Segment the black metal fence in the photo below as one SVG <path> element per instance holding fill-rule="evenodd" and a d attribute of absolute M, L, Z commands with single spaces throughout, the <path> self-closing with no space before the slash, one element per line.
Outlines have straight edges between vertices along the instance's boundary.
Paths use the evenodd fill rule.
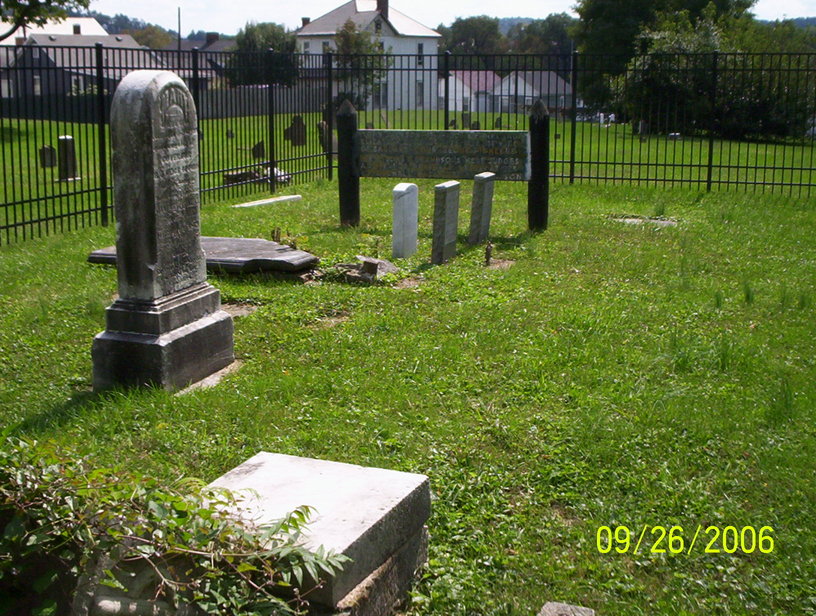
<path fill-rule="evenodd" d="M 556 181 L 772 191 L 809 198 L 816 186 L 816 54 L 697 54 L 647 55 L 630 60 L 606 56 L 562 55 L 497 55 L 493 56 L 427 55 L 346 56 L 334 54 L 301 54 L 152 51 L 140 48 L 0 46 L 0 160 L 4 173 L 0 211 L 0 244 L 108 221 L 111 189 L 107 119 L 114 88 L 127 72 L 138 69 L 175 70 L 189 85 L 198 109 L 202 201 L 257 198 L 283 184 L 332 177 L 335 135 L 333 110 L 347 98 L 358 108 L 360 127 L 438 130 L 527 130 L 529 108 L 540 98 L 550 111 L 550 176 Z"/>

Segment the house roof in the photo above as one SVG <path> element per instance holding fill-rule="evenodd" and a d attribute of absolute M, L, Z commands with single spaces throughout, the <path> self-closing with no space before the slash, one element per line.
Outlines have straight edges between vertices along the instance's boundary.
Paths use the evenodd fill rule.
<path fill-rule="evenodd" d="M 91 36 L 79 35 L 34 35 L 29 37 L 22 46 L 16 47 L 17 55 L 33 47 L 41 47 L 43 53 L 47 54 L 54 66 L 78 74 L 95 75 L 96 67 L 95 45 L 98 41 L 103 44 L 104 66 L 104 74 L 106 78 L 120 78 L 125 73 L 119 68 L 111 68 L 125 66 L 127 70 L 148 69 L 161 69 L 165 68 L 152 51 L 142 46 L 129 35 L 120 35 Z M 132 51 L 120 59 L 121 49 Z"/>
<path fill-rule="evenodd" d="M 235 39 L 223 39 L 219 38 L 209 43 L 204 40 L 199 40 L 181 39 L 181 51 L 192 51 L 195 47 L 200 51 L 221 52 L 233 50 L 237 44 Z M 178 41 L 174 40 L 172 43 L 164 47 L 162 51 L 175 51 L 179 49 Z"/>
<path fill-rule="evenodd" d="M 524 92 L 527 95 L 541 96 L 548 95 L 571 95 L 572 91 L 570 84 L 556 73 L 553 71 L 542 70 L 540 71 L 514 71 L 504 78 L 499 89 L 503 92 L 512 91 Z M 522 83 L 527 84 L 532 92 L 528 92 L 526 87 Z"/>
<path fill-rule="evenodd" d="M 27 37 L 33 35 L 49 34 L 60 35 L 73 35 L 75 25 L 80 26 L 80 35 L 85 35 L 106 36 L 108 33 L 94 17 L 68 17 L 63 20 L 55 19 L 49 19 L 43 26 L 38 26 L 33 24 L 18 28 L 13 35 L 3 41 L 1 44 L 8 45 L 15 45 L 15 37 Z M 3 23 L 11 23 L 4 20 Z"/>
<path fill-rule="evenodd" d="M 380 16 L 376 0 L 350 0 L 350 1 L 305 25 L 297 31 L 297 36 L 333 36 L 349 19 L 361 30 L 368 28 L 376 18 Z M 421 37 L 442 37 L 439 33 L 423 25 L 390 6 L 388 12 L 388 19 L 383 18 L 394 30 L 398 36 Z"/>
<path fill-rule="evenodd" d="M 501 81 L 501 79 L 495 72 L 487 70 L 451 70 L 451 76 L 463 83 L 472 92 L 491 92 Z"/>

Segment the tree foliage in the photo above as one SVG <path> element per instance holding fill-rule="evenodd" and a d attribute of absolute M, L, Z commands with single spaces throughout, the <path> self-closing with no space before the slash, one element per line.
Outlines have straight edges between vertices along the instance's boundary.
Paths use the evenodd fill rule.
<path fill-rule="evenodd" d="M 334 38 L 336 55 L 337 74 L 341 89 L 334 102 L 335 110 L 348 98 L 357 109 L 365 108 L 372 93 L 384 78 L 392 60 L 386 53 L 380 40 L 370 32 L 360 29 L 349 19 L 337 31 Z"/>
<path fill-rule="evenodd" d="M 456 19 L 446 32 L 440 32 L 444 35 L 443 44 L 444 50 L 450 51 L 454 54 L 497 54 L 504 53 L 507 49 L 506 39 L 499 29 L 499 19 L 482 15 L 473 17 Z"/>
<path fill-rule="evenodd" d="M 236 35 L 236 49 L 238 53 L 231 57 L 228 73 L 232 85 L 263 85 L 268 84 L 293 85 L 297 79 L 298 73 L 297 63 L 294 56 L 296 41 L 294 33 L 286 30 L 283 26 L 273 23 L 258 23 L 250 22 Z"/>
<path fill-rule="evenodd" d="M 572 41 L 570 35 L 570 31 L 575 25 L 578 20 L 564 13 L 552 14 L 542 20 L 533 20 L 528 23 L 519 23 L 511 27 L 508 33 L 508 44 L 509 50 L 515 53 L 536 54 L 563 54 L 572 52 Z"/>
<path fill-rule="evenodd" d="M 169 46 L 174 41 L 174 36 L 162 27 L 151 24 L 141 29 L 135 30 L 125 30 L 125 33 L 131 35 L 139 44 L 144 45 L 152 49 L 163 49 Z"/>
<path fill-rule="evenodd" d="M 13 34 L 20 27 L 28 24 L 43 25 L 50 19 L 67 17 L 69 10 L 87 9 L 91 0 L 3 0 L 0 9 L 4 23 L 1 27 L 9 27 L 0 33 L 0 40 L 4 40 Z"/>

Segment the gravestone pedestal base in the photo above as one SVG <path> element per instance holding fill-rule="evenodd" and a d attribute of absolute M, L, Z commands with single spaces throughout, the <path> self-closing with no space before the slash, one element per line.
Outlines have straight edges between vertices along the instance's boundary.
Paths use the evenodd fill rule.
<path fill-rule="evenodd" d="M 185 290 L 153 300 L 118 299 L 106 310 L 107 329 L 95 337 L 92 349 L 94 390 L 108 389 L 117 385 L 133 386 L 154 385 L 170 390 L 180 388 L 202 379 L 233 362 L 233 323 L 231 317 L 220 309 L 220 292 L 207 283 L 202 283 Z"/>

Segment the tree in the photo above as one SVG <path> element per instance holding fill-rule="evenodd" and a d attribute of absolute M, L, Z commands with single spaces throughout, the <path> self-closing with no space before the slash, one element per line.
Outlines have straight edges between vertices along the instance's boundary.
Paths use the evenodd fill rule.
<path fill-rule="evenodd" d="M 347 20 L 335 35 L 336 62 L 338 70 L 337 79 L 342 82 L 342 89 L 334 101 L 336 110 L 345 99 L 349 99 L 356 108 L 363 109 L 372 93 L 383 79 L 392 60 L 386 55 L 381 41 L 366 30 L 359 30 L 352 20 Z"/>
<path fill-rule="evenodd" d="M 228 75 L 233 85 L 271 84 L 292 85 L 296 81 L 298 73 L 297 64 L 294 57 L 296 42 L 294 33 L 286 31 L 284 27 L 278 24 L 249 22 L 236 36 L 236 48 L 239 53 L 231 57 Z M 270 48 L 274 53 L 269 54 Z"/>
<path fill-rule="evenodd" d="M 0 10 L 5 23 L 10 23 L 9 29 L 4 32 L 0 33 L 0 41 L 9 37 L 20 27 L 28 24 L 43 25 L 50 19 L 59 19 L 67 17 L 69 9 L 87 9 L 91 0 L 3 0 Z"/>
<path fill-rule="evenodd" d="M 449 39 L 445 41 L 446 49 L 455 54 L 496 54 L 503 53 L 507 48 L 506 40 L 499 28 L 499 19 L 483 16 L 459 18 L 454 21 L 449 30 Z"/>
<path fill-rule="evenodd" d="M 528 23 L 519 23 L 511 27 L 508 33 L 509 45 L 511 51 L 515 53 L 536 54 L 564 54 L 572 52 L 572 41 L 569 33 L 578 20 L 564 13 L 559 14 L 552 14 L 542 20 L 534 20 Z"/>
<path fill-rule="evenodd" d="M 141 29 L 135 30 L 126 30 L 125 33 L 131 35 L 139 44 L 144 45 L 152 49 L 163 49 L 167 47 L 173 42 L 174 38 L 169 32 L 162 27 L 151 24 Z"/>

